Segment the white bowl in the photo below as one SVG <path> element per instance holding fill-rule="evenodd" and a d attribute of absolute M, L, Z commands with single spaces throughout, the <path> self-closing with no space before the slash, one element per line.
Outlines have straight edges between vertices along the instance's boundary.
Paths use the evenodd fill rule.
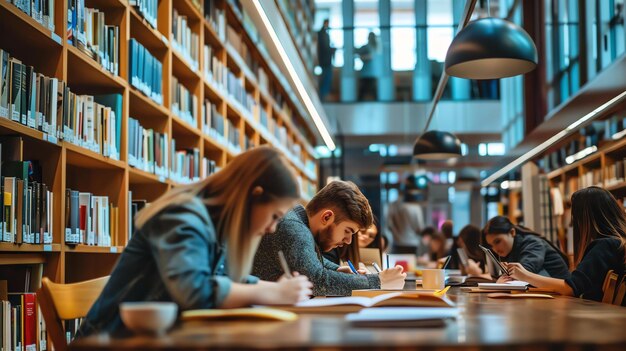
<path fill-rule="evenodd" d="M 145 333 L 162 334 L 173 325 L 176 320 L 177 314 L 177 304 L 173 302 L 124 302 L 120 304 L 120 315 L 123 322 L 126 327 L 134 332 Z"/>

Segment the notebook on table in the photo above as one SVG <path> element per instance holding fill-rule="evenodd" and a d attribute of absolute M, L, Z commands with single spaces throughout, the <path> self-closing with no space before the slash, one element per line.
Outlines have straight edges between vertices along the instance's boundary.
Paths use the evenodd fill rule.
<path fill-rule="evenodd" d="M 276 306 L 274 307 L 298 313 L 343 313 L 356 312 L 367 307 L 455 307 L 455 303 L 450 300 L 445 295 L 439 296 L 433 293 L 403 292 L 394 292 L 373 297 L 358 296 L 323 298 L 317 298 L 301 302 L 292 306 Z"/>
<path fill-rule="evenodd" d="M 202 309 L 183 311 L 181 314 L 181 320 L 185 321 L 194 320 L 258 320 L 292 321 L 298 318 L 297 314 L 280 309 L 261 307 L 255 307 L 251 308 L 219 309 Z"/>
<path fill-rule="evenodd" d="M 432 308 L 410 307 L 386 307 L 384 308 L 365 308 L 356 313 L 347 314 L 345 318 L 352 326 L 375 327 L 440 327 L 445 326 L 445 319 L 457 318 L 460 309 L 454 308 Z"/>
<path fill-rule="evenodd" d="M 529 284 L 528 282 L 513 280 L 515 281 L 510 281 L 503 283 L 478 283 L 478 289 L 495 290 L 527 290 Z"/>

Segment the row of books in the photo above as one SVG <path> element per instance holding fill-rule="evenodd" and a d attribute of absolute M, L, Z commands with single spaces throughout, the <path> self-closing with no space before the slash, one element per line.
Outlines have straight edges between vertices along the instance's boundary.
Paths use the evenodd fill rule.
<path fill-rule="evenodd" d="M 200 162 L 199 149 L 196 148 L 183 150 L 176 150 L 176 143 L 175 139 L 172 139 L 171 144 L 171 150 L 172 154 L 171 158 L 172 162 L 170 169 L 170 179 L 178 183 L 187 183 L 199 180 L 200 178 Z"/>
<path fill-rule="evenodd" d="M 115 75 L 119 75 L 119 51 L 120 43 L 119 26 L 105 24 L 105 13 L 97 9 L 85 7 L 85 0 L 68 0 L 67 38 L 69 43 L 74 46 L 99 63 L 102 67 Z"/>
<path fill-rule="evenodd" d="M 217 106 L 209 101 L 210 100 L 205 100 L 202 107 L 202 111 L 203 131 L 204 133 L 221 142 L 224 143 L 226 142 L 225 137 L 225 120 L 224 116 L 217 111 Z"/>
<path fill-rule="evenodd" d="M 119 208 L 113 206 L 109 201 L 108 196 L 95 196 L 88 192 L 81 192 L 67 188 L 65 195 L 65 229 L 65 242 L 68 244 L 81 244 L 103 246 L 111 246 L 112 242 L 111 238 L 117 236 L 117 232 L 119 220 Z"/>
<path fill-rule="evenodd" d="M 219 91 L 225 93 L 226 91 L 227 78 L 228 70 L 225 64 L 216 56 L 215 57 L 216 52 L 209 46 L 204 45 L 204 49 L 205 53 L 204 62 L 204 75 L 207 80 Z"/>
<path fill-rule="evenodd" d="M 55 7 L 54 0 L 5 0 L 8 2 L 12 3 L 19 9 L 53 32 L 54 32 L 55 28 L 54 17 L 55 19 Z"/>
<path fill-rule="evenodd" d="M 579 178 L 578 177 L 579 183 L 579 189 L 585 188 L 591 186 L 602 186 L 602 170 L 599 168 L 593 169 L 588 170 L 581 174 Z"/>
<path fill-rule="evenodd" d="M 186 59 L 195 72 L 198 68 L 199 46 L 199 35 L 191 31 L 187 17 L 179 14 L 175 7 L 173 8 L 172 19 L 172 47 Z"/>
<path fill-rule="evenodd" d="M 228 128 L 228 134 L 227 141 L 229 148 L 233 153 L 237 154 L 241 152 L 240 137 L 240 130 L 233 124 L 232 120 L 228 119 L 227 118 Z"/>
<path fill-rule="evenodd" d="M 210 159 L 203 156 L 202 160 L 200 172 L 200 178 L 203 179 L 208 176 L 218 171 L 219 169 L 217 165 L 216 161 Z"/>
<path fill-rule="evenodd" d="M 49 190 L 48 186 L 39 180 L 35 180 L 31 177 L 32 165 L 30 161 L 2 161 L 2 190 L 0 194 L 0 210 L 2 241 L 12 243 L 45 244 L 52 243 L 53 231 L 53 207 L 54 201 L 53 192 Z"/>
<path fill-rule="evenodd" d="M 119 159 L 119 154 L 121 147 L 121 137 L 122 96 L 118 94 L 111 94 L 91 96 L 87 95 L 80 96 L 72 93 L 66 83 L 55 78 L 50 78 L 35 72 L 32 66 L 27 66 L 9 55 L 6 51 L 0 50 L 0 67 L 2 74 L 0 78 L 0 117 L 8 118 L 31 128 L 44 132 L 55 139 L 59 138 L 114 159 Z"/>
<path fill-rule="evenodd" d="M 59 87 L 60 80 L 47 77 L 34 71 L 33 67 L 22 64 L 20 60 L 10 56 L 8 52 L 0 49 L 0 117 L 8 118 L 27 126 L 50 134 L 56 137 L 56 130 L 58 109 L 63 107 L 58 105 L 59 97 L 62 91 Z"/>
<path fill-rule="evenodd" d="M 131 80 L 131 84 L 158 104 L 163 105 L 162 84 L 162 63 L 151 54 L 146 48 L 133 38 L 129 39 L 129 62 L 130 68 L 129 75 Z"/>
<path fill-rule="evenodd" d="M 155 29 L 157 29 L 158 7 L 158 0 L 129 0 L 129 4 L 137 9 L 137 10 L 151 26 Z"/>
<path fill-rule="evenodd" d="M 196 128 L 197 125 L 197 96 L 189 92 L 189 91 L 184 85 L 180 84 L 177 78 L 173 75 L 171 83 L 171 95 L 172 93 L 171 106 L 172 112 L 177 116 Z"/>
<path fill-rule="evenodd" d="M 45 323 L 37 302 L 36 293 L 11 293 L 0 301 L 1 307 L 1 314 L 0 327 L 2 332 L 0 345 L 2 350 L 27 351 L 42 351 L 47 350 L 47 333 Z"/>
<path fill-rule="evenodd" d="M 204 0 L 204 14 L 205 18 L 209 24 L 215 31 L 221 41 L 225 41 L 225 29 L 226 25 L 225 16 L 225 11 L 217 6 L 217 1 L 211 0 Z"/>
<path fill-rule="evenodd" d="M 129 152 L 128 157 L 128 161 L 129 165 L 147 172 L 156 174 L 157 176 L 164 177 L 168 176 L 168 133 L 158 133 L 151 129 L 146 129 L 141 125 L 139 121 L 131 117 L 129 118 L 128 133 L 128 139 L 129 143 L 128 148 Z"/>
<path fill-rule="evenodd" d="M 605 167 L 607 180 L 607 185 L 612 185 L 623 182 L 626 178 L 625 176 L 626 172 L 626 159 L 622 159 L 620 160 L 616 160 L 613 164 L 609 164 L 609 165 Z"/>
<path fill-rule="evenodd" d="M 68 87 L 63 84 L 64 90 L 62 97 L 62 129 L 60 137 L 64 140 L 116 160 L 120 160 L 121 139 L 122 101 L 122 95 L 118 94 L 94 95 L 77 95 L 71 92 Z"/>
<path fill-rule="evenodd" d="M 149 205 L 149 203 L 145 200 L 133 200 L 132 197 L 132 192 L 133 191 L 129 192 L 129 204 L 130 214 L 129 227 L 130 225 L 129 232 L 129 240 L 135 230 L 134 221 L 135 217 L 139 211 L 140 211 L 145 207 Z"/>
<path fill-rule="evenodd" d="M 252 114 L 256 106 L 256 102 L 252 96 L 252 95 L 247 92 L 245 88 L 244 77 L 238 77 L 233 73 L 229 69 L 227 72 L 226 89 L 228 93 L 245 111 Z"/>

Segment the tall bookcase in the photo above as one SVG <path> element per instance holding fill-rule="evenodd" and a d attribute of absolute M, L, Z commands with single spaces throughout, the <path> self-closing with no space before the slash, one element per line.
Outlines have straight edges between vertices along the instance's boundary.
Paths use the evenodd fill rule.
<path fill-rule="evenodd" d="M 7 1 L 0 1 L 0 48 L 40 73 L 67 83 L 72 92 L 79 94 L 120 94 L 122 98 L 121 148 L 119 160 L 113 159 L 8 119 L 0 118 L 0 135 L 19 135 L 23 139 L 24 160 L 37 159 L 41 165 L 43 180 L 54 194 L 53 244 L 26 244 L 0 243 L 0 265 L 44 263 L 44 275 L 57 282 L 70 283 L 109 274 L 129 238 L 130 198 L 152 201 L 179 183 L 171 178 L 135 168 L 129 164 L 129 117 L 136 119 L 142 126 L 167 135 L 168 142 L 175 138 L 177 149 L 198 149 L 200 158 L 212 159 L 219 169 L 244 149 L 269 143 L 284 152 L 296 170 L 302 187 L 303 200 L 308 200 L 317 189 L 317 163 L 314 156 L 315 135 L 307 126 L 295 100 L 288 94 L 289 88 L 281 84 L 280 74 L 244 31 L 241 17 L 228 1 L 213 1 L 212 5 L 222 13 L 223 21 L 241 35 L 241 45 L 245 45 L 247 57 L 243 58 L 222 33 L 220 36 L 197 5 L 199 1 L 183 0 L 159 0 L 156 12 L 157 25 L 154 29 L 137 9 L 124 0 L 85 0 L 86 7 L 95 8 L 106 14 L 106 24 L 119 26 L 119 77 L 112 74 L 78 48 L 69 43 L 66 34 L 68 23 L 68 0 L 56 0 L 54 4 L 54 32 L 48 29 Z M 108 196 L 111 203 L 119 209 L 119 218 L 111 246 L 69 245 L 65 243 L 66 188 Z M 161 75 L 163 103 L 159 104 L 131 84 L 130 69 L 130 38 L 140 44 L 163 65 Z M 243 109 L 227 90 L 219 87 L 204 71 L 204 45 L 211 46 L 214 57 L 240 80 L 253 102 L 251 110 Z M 198 38 L 198 59 L 196 67 L 176 47 L 172 38 L 174 11 L 186 18 L 188 27 Z M 229 127 L 236 129 L 238 138 L 233 145 L 210 135 L 203 124 L 202 112 L 204 100 L 209 101 L 224 121 L 227 135 Z M 177 116 L 171 108 L 174 97 L 171 87 L 174 78 L 198 101 L 194 106 L 197 118 L 193 124 Z M 245 62 L 251 57 L 264 70 L 263 78 Z M 269 123 L 261 123 L 262 114 Z"/>

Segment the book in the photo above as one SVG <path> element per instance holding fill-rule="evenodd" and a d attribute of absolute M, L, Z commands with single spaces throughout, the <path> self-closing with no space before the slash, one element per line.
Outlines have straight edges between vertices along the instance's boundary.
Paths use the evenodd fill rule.
<path fill-rule="evenodd" d="M 513 293 L 515 294 L 509 293 L 491 293 L 487 295 L 489 298 L 504 299 L 508 299 L 512 298 L 523 299 L 531 298 L 536 299 L 536 298 L 541 299 L 553 299 L 554 297 L 550 295 L 546 294 L 532 293 Z"/>
<path fill-rule="evenodd" d="M 297 319 L 298 315 L 292 312 L 279 309 L 262 307 L 255 307 L 251 308 L 219 309 L 206 309 L 190 310 L 182 312 L 181 317 L 182 320 L 211 320 L 215 319 L 224 320 L 224 319 L 228 320 L 233 319 L 237 320 L 242 319 L 286 321 L 293 321 Z"/>
<path fill-rule="evenodd" d="M 404 307 L 453 307 L 456 305 L 445 296 L 437 296 L 433 293 L 425 293 L 393 292 L 372 297 L 358 296 L 343 297 L 317 298 L 301 302 L 292 306 L 276 306 L 278 308 L 300 313 L 342 313 L 355 312 L 367 307 L 385 307 L 389 306 Z"/>
<path fill-rule="evenodd" d="M 455 308 L 422 308 L 418 307 L 408 308 L 401 308 L 387 307 L 385 308 L 365 308 L 357 313 L 353 313 L 346 315 L 345 319 L 354 326 L 381 327 L 434 327 L 445 326 L 445 319 L 456 318 L 459 313 L 459 309 Z"/>
<path fill-rule="evenodd" d="M 529 283 L 527 282 L 514 280 L 503 283 L 478 283 L 478 289 L 499 290 L 527 290 Z"/>

